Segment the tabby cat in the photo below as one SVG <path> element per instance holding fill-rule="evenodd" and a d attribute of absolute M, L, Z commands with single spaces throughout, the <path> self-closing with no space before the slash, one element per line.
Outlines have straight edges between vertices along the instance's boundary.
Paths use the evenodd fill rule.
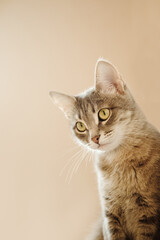
<path fill-rule="evenodd" d="M 102 217 L 94 231 L 88 239 L 93 240 L 160 240 L 160 133 L 147 120 L 135 101 L 126 84 L 122 79 L 116 68 L 109 62 L 103 59 L 99 59 L 96 64 L 95 73 L 95 86 L 76 96 L 71 96 L 51 91 L 50 95 L 53 101 L 64 113 L 70 123 L 72 133 L 74 134 L 79 143 L 95 152 L 95 164 L 98 180 L 100 199 L 102 211 Z"/>

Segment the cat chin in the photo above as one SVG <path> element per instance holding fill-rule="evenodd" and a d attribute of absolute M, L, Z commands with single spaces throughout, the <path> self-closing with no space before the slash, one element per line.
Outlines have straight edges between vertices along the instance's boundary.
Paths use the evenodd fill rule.
<path fill-rule="evenodd" d="M 113 152 L 118 146 L 114 146 L 116 145 L 109 143 L 111 144 L 107 143 L 106 144 L 102 144 L 98 145 L 96 149 L 93 149 L 98 153 L 106 152 L 105 153 Z"/>
<path fill-rule="evenodd" d="M 99 145 L 99 147 L 97 149 L 98 152 L 107 152 L 107 153 L 114 150 L 114 149 L 111 145 L 107 144 L 102 144 L 104 145 Z"/>
<path fill-rule="evenodd" d="M 113 145 L 110 141 L 110 143 L 108 142 L 104 144 L 96 144 L 92 143 L 91 145 L 91 143 L 87 144 L 83 143 L 77 139 L 77 141 L 75 142 L 79 143 L 77 144 L 89 151 L 93 151 L 99 153 L 106 152 L 104 153 L 112 152 L 117 146 L 116 147 L 114 143 Z"/>
<path fill-rule="evenodd" d="M 98 146 L 98 150 L 107 151 L 107 148 L 108 144 L 101 144 Z"/>
<path fill-rule="evenodd" d="M 96 146 L 90 146 L 90 149 L 96 152 L 108 152 L 110 149 L 108 144 L 101 144 L 97 145 L 96 143 Z"/>

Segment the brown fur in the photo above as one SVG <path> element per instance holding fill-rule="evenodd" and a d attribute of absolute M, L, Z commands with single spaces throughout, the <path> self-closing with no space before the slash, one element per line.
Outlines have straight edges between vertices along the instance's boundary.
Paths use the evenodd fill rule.
<path fill-rule="evenodd" d="M 60 93 L 51 92 L 51 96 L 56 104 L 65 112 L 66 116 L 70 121 L 71 130 L 75 137 L 82 145 L 95 151 L 95 165 L 98 178 L 98 182 L 102 211 L 102 217 L 87 240 L 160 240 L 160 134 L 146 119 L 133 98 L 128 88 L 121 78 L 116 68 L 110 63 L 104 60 L 99 60 L 96 65 L 96 83 L 95 87 L 86 91 L 86 92 L 75 97 L 68 96 Z M 110 109 L 110 114 L 107 120 L 101 121 L 98 116 L 99 111 L 104 108 Z M 86 126 L 85 132 L 79 132 L 76 127 L 77 120 L 81 122 Z M 91 140 L 98 136 L 99 137 L 98 144 Z"/>

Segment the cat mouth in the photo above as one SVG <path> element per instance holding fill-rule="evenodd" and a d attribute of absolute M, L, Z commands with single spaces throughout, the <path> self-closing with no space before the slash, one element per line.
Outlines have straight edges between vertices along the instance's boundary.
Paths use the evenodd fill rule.
<path fill-rule="evenodd" d="M 99 143 L 97 149 L 102 150 L 106 150 L 107 147 L 110 143 L 109 136 L 110 138 L 113 134 L 113 130 L 108 131 L 105 135 L 107 135 L 105 137 L 105 141 L 102 142 L 104 143 Z"/>
<path fill-rule="evenodd" d="M 91 148 L 95 150 L 103 150 L 103 151 L 107 150 L 107 147 L 111 144 L 111 140 L 110 136 L 111 138 L 113 134 L 113 130 L 109 131 L 105 134 L 105 139 L 104 139 L 101 141 L 97 143 L 91 144 L 92 145 Z"/>
<path fill-rule="evenodd" d="M 98 149 L 105 148 L 103 147 L 107 146 L 107 143 L 103 144 L 100 144 L 98 145 Z"/>
<path fill-rule="evenodd" d="M 107 143 L 103 144 L 97 144 L 91 147 L 91 149 L 96 150 L 105 150 L 106 146 L 107 148 Z"/>

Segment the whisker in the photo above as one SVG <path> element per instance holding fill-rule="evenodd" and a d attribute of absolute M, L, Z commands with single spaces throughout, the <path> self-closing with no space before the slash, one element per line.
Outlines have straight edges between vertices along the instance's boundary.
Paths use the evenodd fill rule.
<path fill-rule="evenodd" d="M 75 160 L 73 165 L 72 163 L 72 168 L 71 166 L 70 170 L 67 175 L 66 182 L 68 182 L 68 184 L 69 184 L 75 171 L 75 169 L 77 169 L 78 164 L 79 166 L 79 162 L 81 162 L 81 158 L 77 159 L 76 158 L 76 162 Z M 83 150 L 84 152 L 84 149 Z"/>
<path fill-rule="evenodd" d="M 89 153 L 87 152 L 88 151 L 84 152 L 82 158 L 81 157 L 81 162 L 86 159 L 87 154 Z M 76 173 L 80 165 L 79 164 L 75 170 L 75 174 Z"/>
<path fill-rule="evenodd" d="M 83 160 L 87 158 L 86 157 L 88 153 L 88 151 L 86 151 L 85 147 L 83 150 L 82 156 L 81 154 L 79 161 L 78 159 L 77 161 L 73 167 L 71 172 L 70 170 L 70 176 L 68 180 L 68 182 L 69 184 L 73 176 L 78 170 Z"/>
<path fill-rule="evenodd" d="M 89 162 L 90 161 L 92 161 L 93 160 L 94 152 L 95 151 L 91 151 L 90 158 Z"/>
<path fill-rule="evenodd" d="M 80 166 L 82 162 L 85 158 L 88 153 L 89 152 L 86 152 L 84 157 L 80 158 L 80 160 L 79 160 L 77 165 L 74 171 L 73 172 L 76 173 Z M 73 175 L 73 173 L 72 174 L 70 178 L 70 181 Z"/>
<path fill-rule="evenodd" d="M 101 144 L 105 143 L 105 141 L 111 138 L 112 138 L 113 134 L 112 133 L 108 135 L 103 138 L 103 141 L 101 141 Z"/>
<path fill-rule="evenodd" d="M 79 150 L 74 153 L 67 161 L 63 167 L 59 175 L 62 176 L 63 172 L 64 174 L 65 169 L 69 167 L 69 169 L 66 176 L 65 181 L 65 182 L 69 184 L 73 176 L 78 170 L 83 160 L 87 161 L 86 162 L 86 166 L 88 163 L 92 158 L 92 153 L 95 152 L 91 149 L 89 148 L 93 145 L 90 143 L 89 143 L 84 146 L 81 146 L 77 145 L 68 150 L 68 153 L 72 151 L 70 150 L 74 150 L 78 148 Z M 66 157 L 66 153 L 62 155 Z"/>
<path fill-rule="evenodd" d="M 78 153 L 79 155 L 81 151 L 82 153 L 82 149 L 81 149 L 78 151 L 69 159 L 68 160 L 62 169 L 60 173 L 60 177 L 61 176 L 66 168 L 69 164 L 72 164 L 75 159 L 76 156 L 77 158 Z"/>
<path fill-rule="evenodd" d="M 65 182 L 69 182 L 67 181 L 69 180 L 73 170 L 75 167 L 75 165 L 77 165 L 80 159 L 79 158 L 84 150 L 85 149 L 81 149 L 73 160 L 68 171 Z"/>
<path fill-rule="evenodd" d="M 69 148 L 64 152 L 66 153 L 62 153 L 57 159 L 57 160 L 61 160 L 63 158 L 65 158 L 63 157 L 67 155 L 72 151 L 78 149 L 79 149 L 80 146 L 78 145 L 74 145 L 76 146 L 73 146 Z"/>
<path fill-rule="evenodd" d="M 88 157 L 86 159 L 86 167 L 87 167 L 89 162 L 91 161 L 93 150 L 89 149 L 89 151 L 87 148 L 88 152 Z"/>
<path fill-rule="evenodd" d="M 114 131 L 112 130 L 109 131 L 105 133 L 104 134 L 104 135 L 108 135 L 112 133 Z"/>
<path fill-rule="evenodd" d="M 105 139 L 113 135 L 113 133 L 109 133 L 108 135 L 105 135 L 104 139 L 105 137 Z"/>

